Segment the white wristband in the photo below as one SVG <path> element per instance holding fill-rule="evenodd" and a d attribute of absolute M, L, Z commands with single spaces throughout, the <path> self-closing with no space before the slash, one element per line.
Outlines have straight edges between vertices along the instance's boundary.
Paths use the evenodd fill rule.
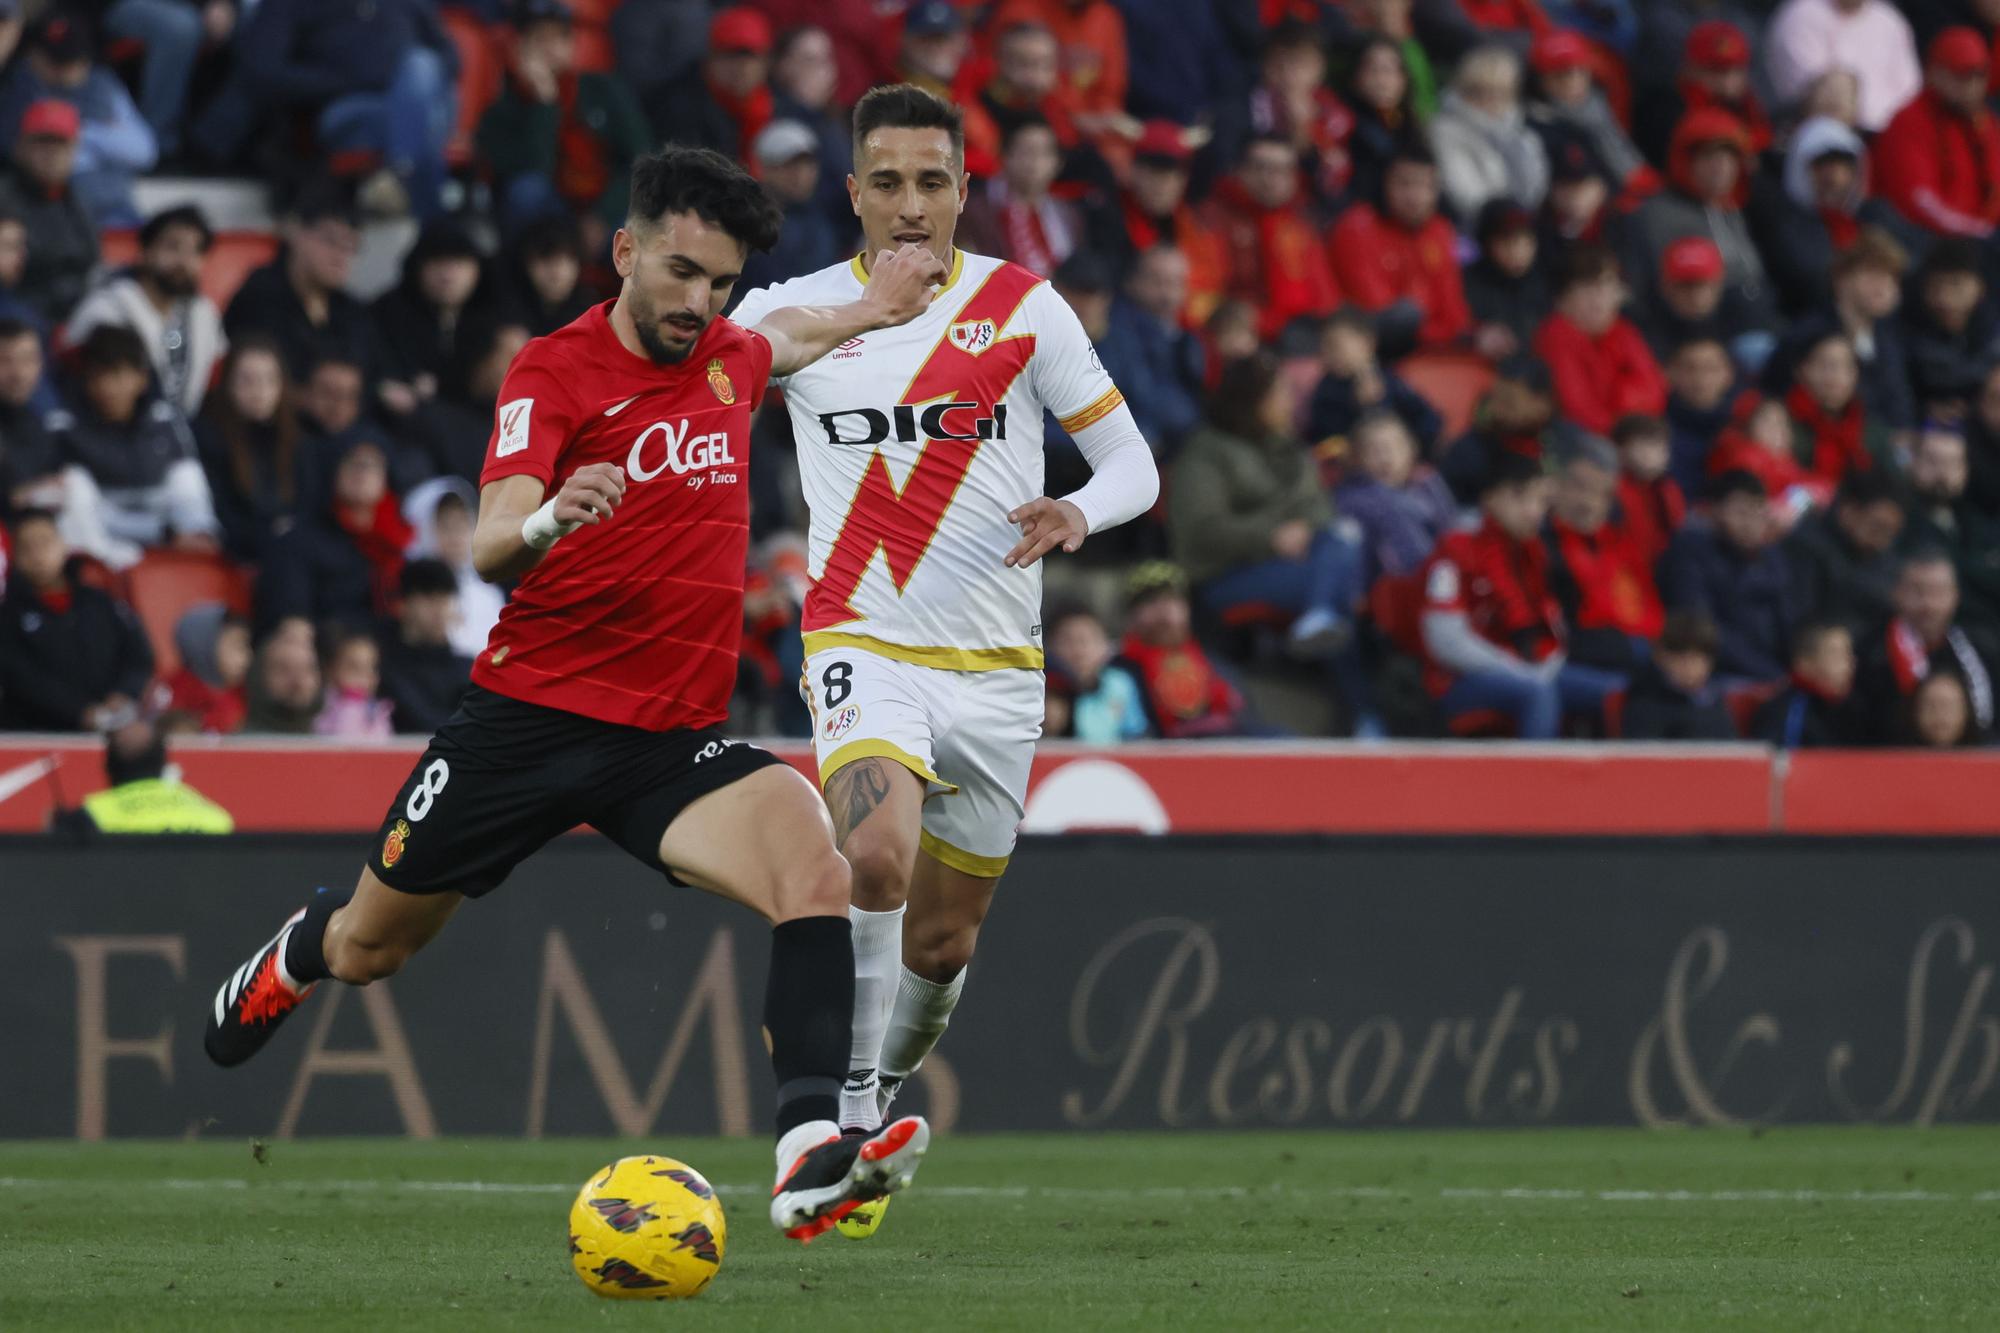
<path fill-rule="evenodd" d="M 581 525 L 577 522 L 558 522 L 554 516 L 556 500 L 552 498 L 524 520 L 522 527 L 522 538 L 529 547 L 544 552 Z"/>

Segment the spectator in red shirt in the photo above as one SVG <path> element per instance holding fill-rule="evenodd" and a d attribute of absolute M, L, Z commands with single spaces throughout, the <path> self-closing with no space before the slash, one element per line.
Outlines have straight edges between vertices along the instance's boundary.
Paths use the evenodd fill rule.
<path fill-rule="evenodd" d="M 1504 453 L 1496 459 L 1480 490 L 1480 526 L 1447 534 L 1426 569 L 1421 631 L 1428 664 L 1425 684 L 1448 720 L 1491 709 L 1510 716 L 1520 739 L 1554 739 L 1566 712 L 1601 717 L 1603 700 L 1623 683 L 1617 675 L 1566 662 L 1563 615 L 1549 584 L 1549 555 L 1538 534 L 1549 509 L 1550 488 L 1539 462 Z"/>
<path fill-rule="evenodd" d="M 1291 145 L 1280 138 L 1252 138 L 1235 172 L 1219 184 L 1202 215 L 1204 223 L 1220 237 L 1229 257 L 1228 295 L 1250 302 L 1259 312 L 1258 331 L 1263 340 L 1272 340 L 1299 316 L 1324 317 L 1340 304 L 1342 296 L 1317 228 L 1301 201 L 1300 175 Z"/>
<path fill-rule="evenodd" d="M 1618 457 L 1617 522 L 1649 570 L 1656 564 L 1685 519 L 1686 499 L 1681 487 L 1669 474 L 1670 433 L 1666 422 L 1657 415 L 1632 414 L 1621 418 L 1612 428 L 1611 439 Z"/>
<path fill-rule="evenodd" d="M 1357 122 L 1346 104 L 1326 85 L 1327 61 L 1318 31 L 1306 24 L 1290 20 L 1275 27 L 1266 39 L 1261 62 L 1261 80 L 1249 95 L 1246 115 L 1250 134 L 1287 140 L 1295 150 L 1317 200 L 1331 208 L 1344 198 L 1352 175 L 1352 160 L 1347 146 Z"/>
<path fill-rule="evenodd" d="M 1936 235 L 1985 238 L 2000 220 L 2000 122 L 1986 103 L 1990 56 L 1985 42 L 1971 28 L 1953 27 L 1941 33 L 1931 42 L 1925 89 L 1894 115 L 1875 142 L 1873 157 L 1877 172 L 1876 189 L 1910 221 Z"/>
<path fill-rule="evenodd" d="M 1587 435 L 1570 444 L 1556 474 L 1545 538 L 1550 556 L 1549 587 L 1563 610 L 1570 661 L 1629 676 L 1648 656 L 1647 643 L 1659 635 L 1664 616 L 1650 561 L 1624 528 L 1612 522 L 1618 482 L 1618 459 L 1609 442 Z"/>
<path fill-rule="evenodd" d="M 1744 33 L 1728 20 L 1717 18 L 1698 23 L 1689 32 L 1678 81 L 1642 100 L 1635 114 L 1634 137 L 1640 147 L 1654 162 L 1665 161 L 1675 129 L 1690 110 L 1716 108 L 1731 114 L 1745 127 L 1753 151 L 1760 153 L 1772 145 L 1772 130 L 1767 113 L 1752 88 L 1750 73 L 1751 47 Z"/>
<path fill-rule="evenodd" d="M 1886 430 L 1866 410 L 1859 393 L 1859 367 L 1853 344 L 1844 332 L 1831 331 L 1810 346 L 1797 368 L 1797 379 L 1784 401 L 1793 424 L 1795 457 L 1802 467 L 1828 484 L 1837 486 L 1849 471 L 1872 469 L 1889 448 Z"/>
<path fill-rule="evenodd" d="M 1192 633 L 1186 577 L 1176 565 L 1161 561 L 1142 565 L 1127 578 L 1126 629 L 1118 660 L 1139 680 L 1153 731 L 1167 739 L 1255 734 L 1263 729 L 1252 720 L 1243 694 L 1216 668 Z"/>
<path fill-rule="evenodd" d="M 1349 210 L 1330 233 L 1329 247 L 1338 283 L 1349 300 L 1378 316 L 1378 330 L 1388 355 L 1395 356 L 1396 344 L 1441 348 L 1468 337 L 1473 325 L 1456 256 L 1456 236 L 1450 223 L 1439 212 L 1440 185 L 1437 164 L 1427 151 L 1413 147 L 1400 151 L 1385 174 L 1382 205 L 1360 204 Z"/>
<path fill-rule="evenodd" d="M 1148 121 L 1136 146 L 1128 186 L 1120 200 L 1124 232 L 1131 245 L 1130 262 L 1164 242 L 1174 245 L 1188 260 L 1187 304 L 1182 313 L 1183 324 L 1191 328 L 1204 324 L 1222 297 L 1230 279 L 1229 257 L 1219 237 L 1198 221 L 1187 199 L 1193 150 L 1184 127 L 1163 120 Z"/>
<path fill-rule="evenodd" d="M 218 602 L 205 602 L 189 608 L 175 625 L 174 640 L 182 665 L 160 683 L 165 695 L 162 724 L 172 730 L 184 729 L 225 735 L 241 730 L 247 711 L 247 679 L 252 658 L 249 623 Z"/>
<path fill-rule="evenodd" d="M 1619 418 L 1632 413 L 1658 414 L 1666 410 L 1667 382 L 1636 326 L 1619 312 L 1626 293 L 1616 261 L 1608 251 L 1593 247 L 1576 251 L 1558 288 L 1556 309 L 1538 333 L 1534 350 L 1548 364 L 1560 413 L 1589 432 L 1607 436 Z"/>

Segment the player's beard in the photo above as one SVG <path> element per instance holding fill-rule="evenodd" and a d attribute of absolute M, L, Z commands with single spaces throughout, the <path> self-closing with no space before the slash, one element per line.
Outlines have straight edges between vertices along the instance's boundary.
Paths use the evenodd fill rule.
<path fill-rule="evenodd" d="M 666 341 L 661 332 L 661 326 L 657 310 L 650 302 L 638 297 L 633 302 L 634 327 L 638 339 L 650 360 L 659 365 L 679 364 L 687 359 L 706 327 L 705 321 L 685 345 L 677 348 Z"/>

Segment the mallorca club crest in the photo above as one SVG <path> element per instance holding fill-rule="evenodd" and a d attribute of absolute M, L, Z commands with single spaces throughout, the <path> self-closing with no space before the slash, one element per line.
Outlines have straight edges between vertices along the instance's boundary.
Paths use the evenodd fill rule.
<path fill-rule="evenodd" d="M 997 329 L 993 319 L 980 319 L 953 323 L 948 330 L 949 340 L 957 349 L 970 355 L 977 356 L 992 346 L 997 337 Z"/>
<path fill-rule="evenodd" d="M 733 405 L 736 397 L 732 381 L 724 369 L 724 363 L 719 357 L 708 362 L 706 373 L 709 386 L 719 401 L 726 406 Z"/>
<path fill-rule="evenodd" d="M 391 869 L 403 856 L 412 829 L 404 819 L 398 819 L 385 838 L 381 854 L 381 862 L 384 869 Z"/>

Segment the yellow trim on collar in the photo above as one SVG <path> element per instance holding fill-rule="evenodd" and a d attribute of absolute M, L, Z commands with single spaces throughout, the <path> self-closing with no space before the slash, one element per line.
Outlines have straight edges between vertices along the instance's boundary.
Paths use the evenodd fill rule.
<path fill-rule="evenodd" d="M 954 247 L 952 267 L 948 277 L 938 290 L 940 295 L 948 291 L 957 283 L 963 272 L 965 253 L 962 249 Z M 850 270 L 857 281 L 865 287 L 868 281 L 868 274 L 863 262 L 863 253 L 858 252 L 850 261 Z"/>

